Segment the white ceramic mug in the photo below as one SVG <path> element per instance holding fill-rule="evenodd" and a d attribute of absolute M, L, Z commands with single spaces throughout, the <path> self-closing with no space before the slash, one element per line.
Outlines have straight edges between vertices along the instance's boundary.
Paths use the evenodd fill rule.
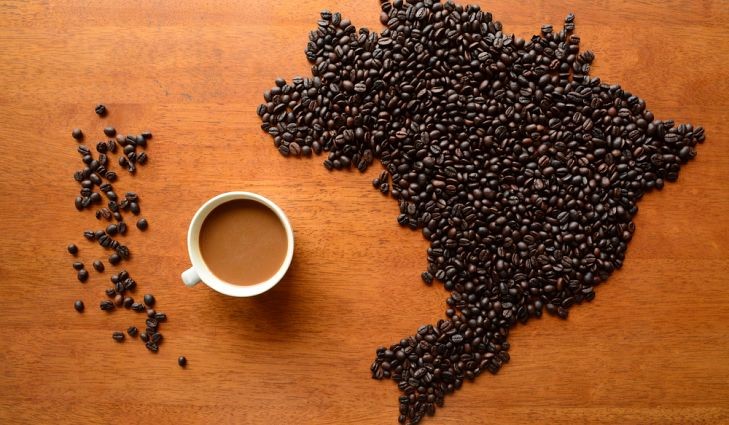
<path fill-rule="evenodd" d="M 249 192 L 226 192 L 212 198 L 203 204 L 195 214 L 188 229 L 187 244 L 192 267 L 181 274 L 182 280 L 186 286 L 192 287 L 201 281 L 216 291 L 230 296 L 241 297 L 248 297 L 257 295 L 267 291 L 273 287 L 283 278 L 289 267 L 293 257 L 294 243 L 293 232 L 289 221 L 282 209 L 270 200 L 260 195 Z M 267 207 L 273 211 L 284 226 L 287 238 L 287 250 L 285 258 L 277 272 L 268 280 L 251 285 L 237 285 L 220 279 L 213 274 L 203 260 L 199 246 L 199 236 L 202 224 L 210 212 L 218 206 L 226 202 L 237 199 L 242 199 L 255 201 Z"/>

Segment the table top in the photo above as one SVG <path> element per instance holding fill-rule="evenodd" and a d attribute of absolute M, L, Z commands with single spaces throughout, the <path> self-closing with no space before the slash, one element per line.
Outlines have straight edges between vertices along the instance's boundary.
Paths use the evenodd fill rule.
<path fill-rule="evenodd" d="M 321 9 L 339 11 L 356 25 L 380 30 L 378 1 L 308 0 L 265 2 L 225 1 L 114 1 L 27 2 L 0 0 L 0 200 L 0 341 L 0 423 L 102 423 L 395 424 L 399 392 L 392 381 L 372 381 L 369 370 L 377 345 L 387 345 L 444 316 L 446 292 L 441 285 L 424 286 L 419 276 L 426 266 L 424 238 L 396 224 L 397 204 L 370 187 L 379 166 L 365 172 L 326 172 L 319 159 L 283 159 L 260 128 L 255 109 L 275 78 L 309 74 L 303 50 Z M 729 9 L 723 1 L 478 2 L 510 31 L 527 38 L 547 22 L 558 24 L 573 10 L 583 47 L 597 53 L 592 74 L 643 97 L 657 117 L 705 126 L 707 137 L 695 160 L 683 168 L 678 182 L 642 199 L 625 266 L 597 290 L 596 301 L 573 309 L 567 322 L 548 317 L 515 328 L 510 339 L 512 361 L 495 376 L 483 375 L 446 400 L 429 424 L 536 423 L 729 423 L 729 179 L 729 132 L 726 125 L 729 99 Z M 106 314 L 97 308 L 115 266 L 79 284 L 65 246 L 75 241 L 86 264 L 105 256 L 99 247 L 82 239 L 83 229 L 100 227 L 89 210 L 78 214 L 71 203 L 78 187 L 71 177 L 80 164 L 70 129 L 82 127 L 90 144 L 102 138 L 106 124 L 126 133 L 150 129 L 149 162 L 134 178 L 122 173 L 116 188 L 137 191 L 150 228 L 144 235 L 133 228 L 125 238 L 134 255 L 124 266 L 138 282 L 137 297 L 150 291 L 170 318 L 163 326 L 165 341 L 155 356 L 138 341 L 113 342 L 111 332 L 144 322 L 128 311 Z M 189 266 L 185 238 L 190 217 L 205 199 L 228 190 L 253 190 L 277 202 L 289 214 L 296 236 L 295 258 L 287 277 L 267 295 L 248 299 L 227 298 L 202 285 L 188 290 L 180 281 L 179 273 Z M 109 116 L 99 120 L 93 106 L 101 101 L 109 107 Z M 86 313 L 78 314 L 72 307 L 75 299 L 86 301 Z M 186 370 L 176 366 L 179 355 L 189 358 Z"/>

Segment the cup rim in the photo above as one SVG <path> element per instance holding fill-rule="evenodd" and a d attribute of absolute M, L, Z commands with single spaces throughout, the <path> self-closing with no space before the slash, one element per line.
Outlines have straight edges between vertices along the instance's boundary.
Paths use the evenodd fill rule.
<path fill-rule="evenodd" d="M 202 282 L 216 291 L 226 295 L 237 297 L 250 297 L 266 292 L 276 285 L 283 277 L 288 270 L 293 257 L 294 239 L 292 228 L 287 216 L 279 206 L 269 199 L 259 194 L 245 191 L 232 191 L 219 194 L 209 199 L 197 210 L 190 223 L 187 236 L 188 254 L 193 267 Z M 267 280 L 251 285 L 237 285 L 223 280 L 214 275 L 204 262 L 199 247 L 199 236 L 202 224 L 209 214 L 217 207 L 222 204 L 237 199 L 243 199 L 255 201 L 267 207 L 275 213 L 284 227 L 287 238 L 287 250 L 285 258 L 277 272 Z"/>

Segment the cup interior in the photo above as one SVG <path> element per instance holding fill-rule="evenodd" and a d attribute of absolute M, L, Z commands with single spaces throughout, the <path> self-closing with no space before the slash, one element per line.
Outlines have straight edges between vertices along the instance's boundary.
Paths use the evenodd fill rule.
<path fill-rule="evenodd" d="M 239 297 L 245 297 L 257 295 L 270 289 L 280 281 L 288 270 L 292 259 L 294 244 L 293 233 L 290 223 L 283 210 L 270 200 L 258 194 L 250 192 L 226 192 L 210 199 L 201 206 L 194 216 L 189 227 L 187 242 L 190 259 L 193 267 L 203 282 L 215 290 L 227 295 Z M 267 280 L 251 285 L 238 285 L 218 278 L 209 268 L 202 257 L 199 247 L 199 238 L 202 225 L 209 214 L 217 207 L 227 202 L 241 199 L 254 201 L 265 206 L 275 213 L 285 230 L 287 241 L 287 248 L 285 257 L 283 262 L 275 274 Z"/>

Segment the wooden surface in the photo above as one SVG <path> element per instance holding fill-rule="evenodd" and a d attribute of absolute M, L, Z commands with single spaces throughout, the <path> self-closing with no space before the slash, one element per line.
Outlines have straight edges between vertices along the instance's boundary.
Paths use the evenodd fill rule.
<path fill-rule="evenodd" d="M 441 286 L 425 287 L 418 276 L 426 267 L 424 239 L 396 224 L 397 203 L 370 188 L 376 171 L 328 173 L 319 159 L 283 159 L 260 130 L 255 108 L 276 76 L 309 75 L 303 49 L 322 8 L 340 11 L 356 25 L 379 29 L 377 1 L 300 0 L 163 2 L 146 1 L 0 2 L 0 400 L 0 423 L 395 424 L 398 390 L 391 381 L 371 381 L 368 368 L 378 345 L 390 343 L 443 316 L 446 294 Z M 682 170 L 679 182 L 642 200 L 625 267 L 598 289 L 595 302 L 575 308 L 566 323 L 549 317 L 516 328 L 510 338 L 512 361 L 496 376 L 483 376 L 450 398 L 427 424 L 525 423 L 640 424 L 729 423 L 729 130 L 729 7 L 722 1 L 478 2 L 514 33 L 529 37 L 545 22 L 560 24 L 567 11 L 575 11 L 583 47 L 597 52 L 593 74 L 644 97 L 656 117 L 705 126 L 707 138 L 696 159 Z M 123 173 L 117 188 L 138 191 L 150 227 L 146 235 L 132 229 L 126 239 L 135 256 L 126 266 L 139 283 L 138 296 L 151 291 L 171 320 L 162 327 L 166 340 L 157 356 L 147 352 L 139 341 L 113 342 L 110 332 L 143 322 L 125 310 L 107 315 L 97 309 L 113 267 L 80 285 L 64 247 L 74 241 L 81 247 L 80 259 L 88 264 L 101 255 L 100 247 L 83 241 L 82 230 L 99 227 L 91 212 L 77 213 L 71 204 L 78 187 L 70 176 L 81 165 L 69 132 L 79 125 L 94 143 L 107 123 L 126 133 L 151 128 L 150 163 L 133 179 Z M 295 259 L 286 279 L 267 295 L 252 299 L 231 299 L 202 286 L 186 290 L 178 276 L 188 265 L 184 234 L 192 214 L 203 201 L 217 193 L 236 189 L 255 191 L 271 198 L 288 213 L 296 235 Z M 106 102 L 111 113 L 102 121 L 92 112 L 96 102 Z M 80 297 L 88 309 L 80 316 L 71 306 Z M 190 359 L 186 371 L 175 364 L 179 354 Z"/>

